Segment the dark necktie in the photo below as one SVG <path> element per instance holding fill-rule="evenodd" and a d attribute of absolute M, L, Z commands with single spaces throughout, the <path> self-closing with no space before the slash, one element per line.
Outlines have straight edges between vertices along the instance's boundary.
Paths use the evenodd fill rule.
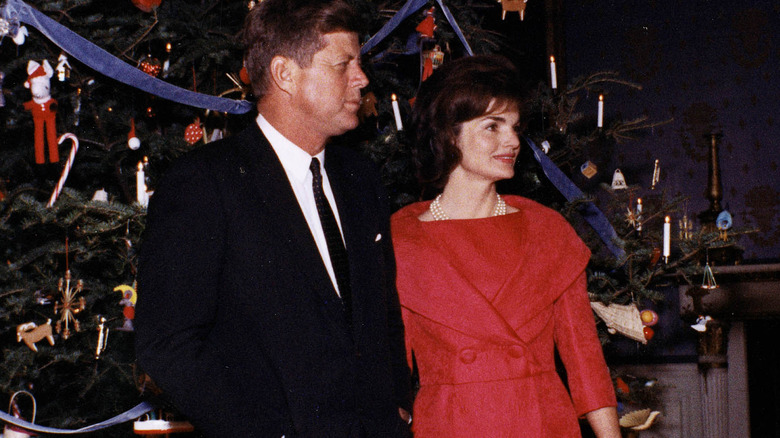
<path fill-rule="evenodd" d="M 329 254 L 341 297 L 346 310 L 347 320 L 351 323 L 351 294 L 349 268 L 347 253 L 340 231 L 333 212 L 324 193 L 322 185 L 322 177 L 320 171 L 320 164 L 318 158 L 313 158 L 310 167 L 313 177 L 312 184 L 314 197 L 321 224 L 326 240 Z"/>

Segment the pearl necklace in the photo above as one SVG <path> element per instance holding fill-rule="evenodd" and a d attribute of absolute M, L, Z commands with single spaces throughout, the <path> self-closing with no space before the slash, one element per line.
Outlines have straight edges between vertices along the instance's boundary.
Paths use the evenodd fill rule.
<path fill-rule="evenodd" d="M 435 221 L 450 220 L 450 218 L 444 211 L 441 206 L 440 199 L 441 201 L 442 194 L 440 194 L 430 203 L 429 209 Z M 491 216 L 501 216 L 506 214 L 506 204 L 503 198 L 497 193 L 497 201 L 493 209 Z"/>

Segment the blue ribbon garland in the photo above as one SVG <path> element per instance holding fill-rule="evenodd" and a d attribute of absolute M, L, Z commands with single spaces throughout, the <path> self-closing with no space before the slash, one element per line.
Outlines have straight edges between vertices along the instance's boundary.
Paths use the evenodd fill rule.
<path fill-rule="evenodd" d="M 178 87 L 151 76 L 131 66 L 19 0 L 8 0 L 2 12 L 3 18 L 12 24 L 23 22 L 32 26 L 65 51 L 91 68 L 111 78 L 159 97 L 190 106 L 234 114 L 243 114 L 254 108 L 250 102 L 229 99 L 202 94 Z M 15 417 L 0 410 L 0 420 L 30 431 L 53 434 L 79 434 L 95 431 L 133 420 L 153 410 L 154 406 L 146 401 L 123 413 L 102 422 L 78 429 L 61 429 L 37 425 Z M 526 138 L 544 172 L 553 184 L 569 202 L 585 199 L 584 194 L 530 139 Z M 586 202 L 581 212 L 609 249 L 619 260 L 625 257 L 625 251 L 617 244 L 621 242 L 605 215 L 591 202 Z M 365 54 L 387 37 L 401 22 L 427 4 L 429 0 L 409 0 L 381 29 L 362 46 L 360 54 Z M 460 28 L 448 8 L 443 4 L 443 0 L 436 0 L 444 15 L 471 57 L 473 53 Z"/>
<path fill-rule="evenodd" d="M 242 114 L 251 110 L 253 105 L 249 102 L 229 99 L 198 93 L 178 87 L 153 77 L 126 63 L 19 0 L 8 0 L 3 10 L 3 17 L 12 24 L 23 22 L 33 26 L 53 42 L 91 68 L 109 77 L 157 96 L 176 102 L 196 107 L 234 114 Z M 585 204 L 582 213 L 614 255 L 620 259 L 625 256 L 624 250 L 615 244 L 620 241 L 612 227 L 598 208 L 590 202 Z M 583 194 L 575 184 L 570 180 L 529 140 L 537 160 L 542 166 L 545 173 L 558 190 L 570 201 L 584 199 Z M 390 20 L 372 37 L 361 47 L 361 54 L 365 54 L 383 40 L 406 18 L 428 4 L 428 0 L 408 0 Z M 473 55 L 472 51 L 453 16 L 442 0 L 436 0 L 447 20 L 463 44 L 469 56 Z"/>
<path fill-rule="evenodd" d="M 361 54 L 365 54 L 381 42 L 405 19 L 412 14 L 416 12 L 428 3 L 428 0 L 408 0 L 388 22 L 373 36 L 361 47 Z"/>
<path fill-rule="evenodd" d="M 457 35 L 464 46 L 469 56 L 473 56 L 473 53 L 461 30 L 448 8 L 444 5 L 443 0 L 437 0 L 437 2 L 441 8 L 450 25 Z"/>
<path fill-rule="evenodd" d="M 252 110 L 253 106 L 249 101 L 235 100 L 203 94 L 181 88 L 147 74 L 121 60 L 20 0 L 7 0 L 2 16 L 10 23 L 23 22 L 35 28 L 66 52 L 97 72 L 123 83 L 162 98 L 186 105 L 233 114 L 242 114 Z M 406 4 L 371 38 L 361 47 L 361 54 L 365 54 L 382 41 L 406 18 L 428 4 L 428 0 L 408 0 Z M 449 23 L 463 44 L 470 57 L 473 53 L 460 28 L 448 8 L 444 5 L 443 0 L 436 0 Z"/>
<path fill-rule="evenodd" d="M 110 54 L 106 51 L 26 4 L 20 0 L 8 0 L 4 12 L 6 19 L 12 22 L 23 22 L 37 29 L 45 36 L 65 51 L 83 63 L 101 74 L 159 97 L 186 105 L 233 114 L 243 114 L 253 109 L 253 105 L 248 101 L 228 99 L 199 93 L 181 88 L 147 74 Z"/>
<path fill-rule="evenodd" d="M 102 422 L 78 429 L 61 429 L 43 426 L 32 423 L 13 416 L 0 410 L 0 420 L 29 431 L 51 434 L 66 435 L 81 434 L 95 431 L 133 420 L 151 411 L 155 408 L 150 402 L 142 402 L 133 408 L 123 413 Z"/>
<path fill-rule="evenodd" d="M 597 208 L 594 203 L 589 201 L 584 203 L 579 211 L 596 232 L 612 254 L 620 261 L 625 257 L 625 250 L 621 247 L 622 243 L 611 224 L 602 211 Z M 534 152 L 535 159 L 539 162 L 546 176 L 551 182 L 569 202 L 586 199 L 583 193 L 530 139 L 525 138 Z M 365 54 L 385 38 L 405 19 L 427 4 L 428 0 L 408 0 L 390 20 L 371 38 L 362 46 L 361 53 Z M 436 0 L 449 23 L 463 44 L 469 56 L 473 56 L 473 52 L 448 8 L 444 5 L 443 0 Z M 407 44 L 407 53 L 413 53 L 414 49 Z"/>
<path fill-rule="evenodd" d="M 388 22 L 373 36 L 361 47 L 361 54 L 365 54 L 372 49 L 382 41 L 402 22 L 411 15 L 428 4 L 428 0 L 408 0 Z M 464 46 L 469 56 L 474 55 L 460 28 L 448 8 L 444 5 L 443 0 L 436 0 L 440 7 L 448 22 Z"/>
<path fill-rule="evenodd" d="M 583 193 L 552 161 L 544 152 L 540 150 L 530 138 L 524 137 L 531 148 L 537 161 L 541 166 L 545 174 L 550 181 L 569 202 L 578 201 L 585 201 L 580 212 L 586 220 L 596 232 L 612 254 L 620 261 L 625 257 L 625 250 L 621 247 L 623 243 L 616 233 L 611 224 L 602 211 L 597 208 L 593 202 L 587 200 Z"/>

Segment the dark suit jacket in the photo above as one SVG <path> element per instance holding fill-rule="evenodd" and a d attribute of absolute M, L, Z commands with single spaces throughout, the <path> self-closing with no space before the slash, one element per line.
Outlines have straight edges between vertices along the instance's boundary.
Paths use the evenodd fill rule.
<path fill-rule="evenodd" d="M 137 362 L 166 393 L 178 409 L 209 437 L 357 437 L 359 429 L 371 437 L 395 437 L 404 432 L 397 407 L 409 407 L 409 371 L 404 358 L 403 329 L 395 286 L 394 259 L 391 246 L 388 205 L 373 165 L 353 151 L 336 145 L 326 147 L 325 166 L 337 204 L 350 261 L 354 323 L 350 330 L 341 305 L 281 164 L 259 128 L 254 124 L 240 134 L 187 153 L 168 171 L 150 201 L 145 235 L 141 244 L 136 321 Z"/>

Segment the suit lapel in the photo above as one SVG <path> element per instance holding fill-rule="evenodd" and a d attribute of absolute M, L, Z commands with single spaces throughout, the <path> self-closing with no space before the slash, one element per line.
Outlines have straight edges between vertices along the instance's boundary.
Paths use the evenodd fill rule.
<path fill-rule="evenodd" d="M 258 223 L 268 224 L 275 228 L 272 232 L 279 236 L 278 240 L 295 249 L 295 257 L 288 262 L 297 264 L 300 277 L 289 280 L 298 284 L 299 288 L 314 291 L 318 294 L 326 312 L 338 331 L 347 332 L 347 326 L 341 302 L 336 293 L 304 216 L 283 167 L 269 143 L 255 123 L 241 135 L 247 135 L 239 141 L 243 152 L 254 171 L 254 191 L 261 206 L 262 214 L 268 216 Z"/>

